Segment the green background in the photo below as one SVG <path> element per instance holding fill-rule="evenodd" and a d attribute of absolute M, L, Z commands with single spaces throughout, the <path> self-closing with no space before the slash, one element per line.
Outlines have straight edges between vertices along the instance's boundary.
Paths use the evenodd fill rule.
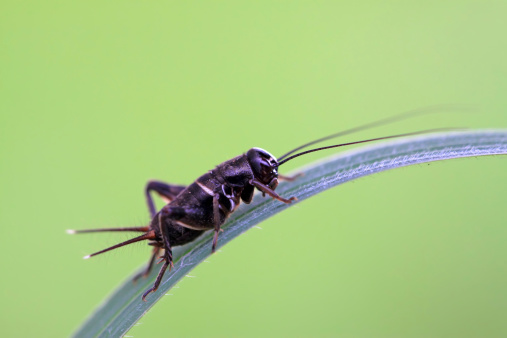
<path fill-rule="evenodd" d="M 153 178 L 186 185 L 210 168 L 257 145 L 278 156 L 303 142 L 403 111 L 440 103 L 478 104 L 476 113 L 445 113 L 418 118 L 347 137 L 345 141 L 444 126 L 483 128 L 507 127 L 507 3 L 503 1 L 359 1 L 143 2 L 126 1 L 44 2 L 3 1 L 0 5 L 0 254 L 1 270 L 0 334 L 6 337 L 67 337 L 117 285 L 148 259 L 150 250 L 145 244 L 136 244 L 84 262 L 82 256 L 129 238 L 128 234 L 65 235 L 66 228 L 144 225 L 149 221 L 143 195 L 144 182 Z M 507 270 L 506 184 L 507 158 L 464 159 L 400 169 L 364 178 L 328 191 L 283 212 L 242 235 L 196 269 L 150 311 L 127 335 L 138 337 L 187 336 L 223 336 L 470 337 L 507 335 Z M 325 154 L 295 160 L 282 169 L 293 169 Z"/>

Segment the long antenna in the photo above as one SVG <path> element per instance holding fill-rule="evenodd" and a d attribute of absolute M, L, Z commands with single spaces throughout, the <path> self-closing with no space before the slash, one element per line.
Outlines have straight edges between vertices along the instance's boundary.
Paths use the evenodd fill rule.
<path fill-rule="evenodd" d="M 436 129 L 432 129 L 402 134 L 388 136 L 358 141 L 340 144 L 329 146 L 317 148 L 302 152 L 291 156 L 283 160 L 278 162 L 278 167 L 285 163 L 297 157 L 310 153 L 327 149 L 357 144 L 370 142 L 380 140 L 409 136 L 428 133 L 440 131 L 451 131 L 462 130 L 465 128 L 438 128 Z"/>
<path fill-rule="evenodd" d="M 279 161 L 299 150 L 311 145 L 327 140 L 356 132 L 400 121 L 412 117 L 439 112 L 443 110 L 458 110 L 462 111 L 471 110 L 472 107 L 464 105 L 448 104 L 440 104 L 442 105 L 437 105 L 420 108 L 408 111 L 386 118 L 382 119 L 343 131 L 306 143 L 292 150 L 278 158 Z"/>

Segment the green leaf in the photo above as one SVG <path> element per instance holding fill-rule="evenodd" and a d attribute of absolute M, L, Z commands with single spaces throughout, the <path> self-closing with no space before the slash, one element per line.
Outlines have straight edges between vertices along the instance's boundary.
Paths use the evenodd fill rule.
<path fill-rule="evenodd" d="M 292 182 L 282 182 L 276 190 L 280 195 L 286 197 L 296 196 L 301 201 L 327 189 L 354 179 L 386 170 L 421 163 L 455 158 L 507 154 L 507 130 L 494 130 L 438 133 L 386 142 L 349 151 L 307 166 L 296 171 L 305 175 Z M 149 295 L 146 302 L 141 301 L 141 294 L 153 284 L 159 270 L 155 268 L 148 278 L 140 280 L 137 284 L 132 283 L 132 278 L 128 278 L 89 318 L 75 334 L 75 337 L 85 337 L 98 336 L 102 337 L 123 335 L 161 298 L 182 278 L 211 254 L 212 231 L 204 234 L 195 241 L 174 250 L 174 269 L 166 274 L 157 292 Z M 250 205 L 242 205 L 229 219 L 223 227 L 224 232 L 220 234 L 218 247 L 222 246 L 258 223 L 291 206 L 257 194 Z"/>

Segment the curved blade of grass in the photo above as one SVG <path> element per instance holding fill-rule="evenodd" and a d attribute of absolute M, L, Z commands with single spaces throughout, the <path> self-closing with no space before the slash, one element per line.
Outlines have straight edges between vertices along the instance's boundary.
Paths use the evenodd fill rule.
<path fill-rule="evenodd" d="M 390 169 L 421 163 L 456 158 L 490 155 L 507 154 L 507 130 L 498 130 L 494 131 L 473 131 L 432 134 L 404 139 L 356 149 L 302 168 L 296 172 L 304 172 L 303 176 L 292 182 L 282 182 L 276 191 L 283 197 L 296 196 L 301 201 L 324 190 L 357 178 Z M 125 281 L 91 316 L 75 334 L 75 337 L 88 337 L 95 336 L 106 337 L 123 335 L 173 286 L 190 271 L 211 254 L 212 232 L 207 232 L 195 241 L 174 250 L 174 269 L 166 274 L 157 292 L 150 295 L 145 303 L 141 299 L 142 293 L 152 285 L 158 272 L 156 268 L 148 278 L 133 284 L 130 278 Z M 242 205 L 230 218 L 223 227 L 224 232 L 220 234 L 218 247 L 221 247 L 234 238 L 265 219 L 285 209 L 289 206 L 269 198 L 264 198 L 258 193 L 250 205 Z"/>

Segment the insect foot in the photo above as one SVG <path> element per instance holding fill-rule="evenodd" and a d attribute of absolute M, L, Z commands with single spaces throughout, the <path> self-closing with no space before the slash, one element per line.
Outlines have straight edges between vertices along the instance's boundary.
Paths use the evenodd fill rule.
<path fill-rule="evenodd" d="M 170 272 L 173 267 L 174 269 L 174 266 L 172 258 L 172 254 L 171 253 L 167 253 L 162 256 L 158 257 L 161 259 L 156 263 L 158 264 L 162 263 L 164 261 L 169 264 L 169 270 Z"/>
<path fill-rule="evenodd" d="M 158 288 L 162 280 L 164 274 L 167 269 L 171 270 L 174 266 L 172 258 L 172 253 L 170 250 L 166 250 L 163 256 L 159 256 L 161 258 L 157 264 L 164 262 L 164 264 L 161 269 L 154 284 L 152 288 L 148 289 L 142 296 L 142 300 L 146 302 L 146 298 L 150 293 L 155 292 Z"/>
<path fill-rule="evenodd" d="M 157 290 L 158 286 L 157 288 L 153 287 L 152 287 L 143 294 L 142 299 L 145 303 L 146 301 L 146 297 L 151 293 L 156 291 Z"/>

